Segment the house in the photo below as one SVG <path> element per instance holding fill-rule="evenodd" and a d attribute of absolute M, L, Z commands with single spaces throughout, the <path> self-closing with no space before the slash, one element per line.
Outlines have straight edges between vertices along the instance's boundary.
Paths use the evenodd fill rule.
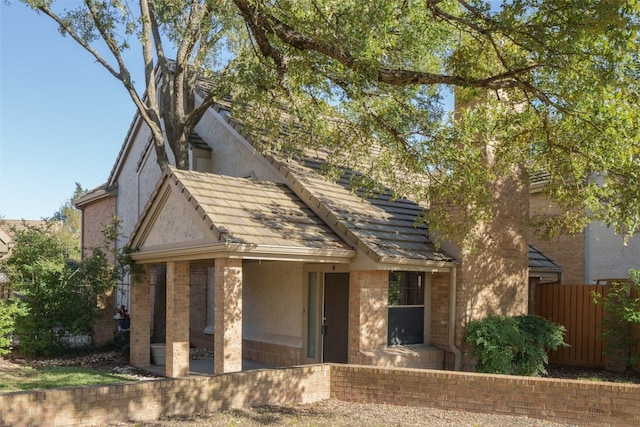
<path fill-rule="evenodd" d="M 563 270 L 561 283 L 568 284 L 592 284 L 612 279 L 628 279 L 628 270 L 633 269 L 640 269 L 640 230 L 637 230 L 625 243 L 624 236 L 616 233 L 614 229 L 601 222 L 593 221 L 586 226 L 581 232 L 571 235 L 566 233 L 557 235 L 549 239 L 543 237 L 533 232 L 530 242 L 561 266 Z M 543 174 L 539 174 L 533 181 L 531 186 L 530 209 L 530 216 L 543 214 L 550 215 L 556 215 L 560 213 L 558 207 L 550 202 L 544 191 L 547 177 Z"/>
<path fill-rule="evenodd" d="M 133 256 L 143 272 L 119 286 L 131 312 L 131 364 L 149 366 L 151 337 L 166 320 L 166 375 L 173 377 L 188 375 L 190 345 L 214 350 L 214 371 L 218 373 L 242 370 L 242 358 L 281 366 L 325 362 L 448 369 L 472 369 L 472 360 L 466 353 L 463 335 L 466 322 L 492 314 L 514 315 L 528 312 L 530 251 L 525 220 L 528 209 L 528 190 L 511 179 L 497 182 L 494 194 L 511 196 L 508 203 L 496 199 L 495 221 L 482 228 L 478 251 L 468 255 L 446 241 L 439 249 L 431 242 L 428 225 L 416 222 L 423 208 L 408 199 L 394 200 L 385 192 L 363 197 L 349 190 L 349 170 L 333 183 L 318 172 L 325 160 L 319 155 L 306 154 L 290 160 L 260 153 L 242 134 L 240 125 L 233 120 L 226 103 L 207 110 L 189 141 L 190 170 L 160 169 L 156 163 L 149 130 L 136 115 L 107 182 L 74 202 L 83 212 L 84 245 L 98 238 L 98 231 L 116 214 L 122 221 L 120 246 L 129 245 L 137 249 Z M 155 305 L 153 294 L 161 289 L 159 283 L 166 285 L 166 307 Z M 544 270 L 544 264 L 537 264 L 538 274 Z"/>

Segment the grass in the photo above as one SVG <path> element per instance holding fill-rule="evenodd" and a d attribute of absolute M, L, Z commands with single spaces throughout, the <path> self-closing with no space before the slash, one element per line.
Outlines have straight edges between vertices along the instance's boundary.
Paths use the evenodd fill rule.
<path fill-rule="evenodd" d="M 127 377 L 109 372 L 110 371 L 87 367 L 67 366 L 59 366 L 32 368 L 32 367 L 24 366 L 17 370 L 0 371 L 0 392 L 25 391 L 39 389 L 47 389 L 65 387 L 70 387 L 119 383 L 128 381 Z"/>

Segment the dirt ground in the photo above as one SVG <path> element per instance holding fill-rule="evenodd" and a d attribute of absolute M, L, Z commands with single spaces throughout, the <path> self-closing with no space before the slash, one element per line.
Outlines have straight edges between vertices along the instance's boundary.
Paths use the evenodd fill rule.
<path fill-rule="evenodd" d="M 569 425 L 546 420 L 495 414 L 482 414 L 426 408 L 389 405 L 348 403 L 332 399 L 311 404 L 261 407 L 224 411 L 208 414 L 195 414 L 190 417 L 168 418 L 150 422 L 123 422 L 109 425 L 116 426 L 165 427 L 225 426 L 271 426 L 294 425 L 303 427 L 310 426 L 435 426 L 473 426 L 556 427 Z M 0 358 L 0 371 L 15 369 L 19 369 L 21 365 L 38 366 L 63 365 L 75 365 L 106 368 L 135 380 L 146 379 L 158 376 L 147 371 L 131 367 L 125 358 L 115 352 L 108 352 L 76 357 L 63 357 L 52 359 L 30 359 L 15 357 Z M 549 377 L 572 379 L 582 379 L 640 384 L 640 372 L 609 372 L 601 370 L 552 365 L 547 368 Z"/>

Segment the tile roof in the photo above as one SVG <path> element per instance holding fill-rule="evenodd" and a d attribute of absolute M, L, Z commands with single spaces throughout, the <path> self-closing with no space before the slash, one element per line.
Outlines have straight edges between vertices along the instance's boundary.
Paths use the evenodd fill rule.
<path fill-rule="evenodd" d="M 220 234 L 222 242 L 243 243 L 271 246 L 300 247 L 318 249 L 331 249 L 350 250 L 351 248 L 344 242 L 308 207 L 285 185 L 242 178 L 190 171 L 171 169 L 170 179 L 179 187 L 186 198 Z"/>
<path fill-rule="evenodd" d="M 318 171 L 322 166 L 322 161 L 306 158 L 304 160 L 283 162 L 274 159 L 274 163 L 307 204 L 314 207 L 317 213 L 327 221 L 346 241 L 364 251 L 376 262 L 430 261 L 437 262 L 452 262 L 453 258 L 437 248 L 428 238 L 428 226 L 417 221 L 424 210 L 417 204 L 407 199 L 393 200 L 389 192 L 375 194 L 364 198 L 362 193 L 356 194 L 350 190 L 350 172 L 344 172 L 336 184 L 329 181 Z"/>

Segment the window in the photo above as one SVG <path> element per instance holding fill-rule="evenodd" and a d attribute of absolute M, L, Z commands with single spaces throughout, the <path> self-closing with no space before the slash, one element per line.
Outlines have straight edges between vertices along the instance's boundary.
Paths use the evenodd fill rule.
<path fill-rule="evenodd" d="M 424 305 L 424 273 L 418 272 L 390 272 L 389 281 L 389 306 L 409 306 Z"/>
<path fill-rule="evenodd" d="M 211 149 L 195 148 L 193 150 L 192 170 L 200 172 L 211 172 L 212 168 L 211 155 Z"/>
<path fill-rule="evenodd" d="M 389 278 L 388 315 L 388 346 L 424 343 L 425 287 L 425 275 L 421 272 L 390 272 Z"/>

